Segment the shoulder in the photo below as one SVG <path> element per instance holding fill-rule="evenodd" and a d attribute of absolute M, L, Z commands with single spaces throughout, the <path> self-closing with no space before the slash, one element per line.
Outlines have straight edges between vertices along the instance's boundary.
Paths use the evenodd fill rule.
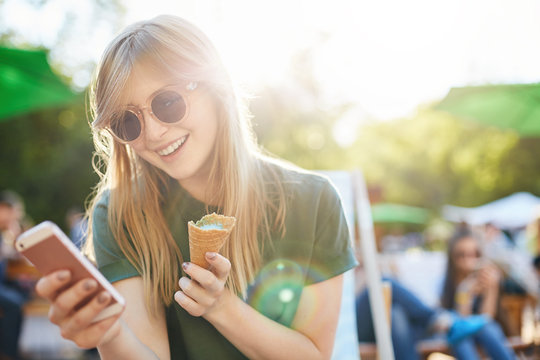
<path fill-rule="evenodd" d="M 278 182 L 289 199 L 310 201 L 319 200 L 333 201 L 335 202 L 339 201 L 339 196 L 336 189 L 328 177 L 322 174 L 300 168 L 289 163 L 277 160 L 264 161 L 265 175 L 266 184 L 271 186 L 273 182 Z"/>
<path fill-rule="evenodd" d="M 91 222 L 94 246 L 102 244 L 106 242 L 110 242 L 113 238 L 108 219 L 108 214 L 110 195 L 110 190 L 106 190 L 101 193 L 97 195 L 94 204 L 93 208 L 91 212 Z"/>
<path fill-rule="evenodd" d="M 103 209 L 103 208 L 107 209 L 109 205 L 110 197 L 110 191 L 111 190 L 107 189 L 96 195 L 94 208 L 93 209 L 94 213 L 98 209 Z"/>

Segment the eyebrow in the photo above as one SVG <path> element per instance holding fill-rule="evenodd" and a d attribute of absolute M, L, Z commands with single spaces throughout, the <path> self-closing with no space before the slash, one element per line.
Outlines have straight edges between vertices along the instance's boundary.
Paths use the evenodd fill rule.
<path fill-rule="evenodd" d="M 162 86 L 153 92 L 146 98 L 145 103 L 147 103 L 149 99 L 153 98 L 154 97 L 165 89 L 169 88 L 170 87 L 176 86 L 176 83 L 173 83 Z M 126 105 L 124 106 L 140 107 L 130 102 Z"/>

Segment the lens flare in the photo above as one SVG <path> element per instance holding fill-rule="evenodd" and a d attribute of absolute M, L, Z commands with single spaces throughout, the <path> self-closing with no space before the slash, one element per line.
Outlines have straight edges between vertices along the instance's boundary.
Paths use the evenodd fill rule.
<path fill-rule="evenodd" d="M 269 263 L 261 269 L 254 282 L 249 286 L 247 301 L 250 305 L 265 316 L 286 326 L 290 326 L 296 314 L 300 300 L 304 287 L 320 281 L 325 280 L 333 276 L 323 264 L 305 263 L 296 262 L 289 259 L 280 258 Z M 315 296 L 307 301 L 308 308 L 303 309 L 303 321 L 307 321 L 315 315 L 320 304 Z"/>
<path fill-rule="evenodd" d="M 255 280 L 248 290 L 248 303 L 253 307 L 266 316 L 284 325 L 289 326 L 294 318 L 304 283 L 305 272 L 300 265 L 290 260 L 284 259 L 279 259 L 271 262 L 262 268 Z"/>

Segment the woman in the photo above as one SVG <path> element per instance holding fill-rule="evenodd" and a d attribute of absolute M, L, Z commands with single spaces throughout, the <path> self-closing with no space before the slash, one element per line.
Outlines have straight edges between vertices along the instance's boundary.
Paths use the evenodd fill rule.
<path fill-rule="evenodd" d="M 38 292 L 52 302 L 50 319 L 60 327 L 63 336 L 83 347 L 97 347 L 103 359 L 236 359 L 247 358 L 274 359 L 321 359 L 330 357 L 338 318 L 343 272 L 356 265 L 348 240 L 348 232 L 339 197 L 326 179 L 285 165 L 261 155 L 248 125 L 248 116 L 240 105 L 232 85 L 214 48 L 203 33 L 185 20 L 171 16 L 160 16 L 128 27 L 106 49 L 91 91 L 94 120 L 92 125 L 97 152 L 105 166 L 89 216 L 90 231 L 87 245 L 95 254 L 98 267 L 126 299 L 127 305 L 120 318 L 114 317 L 92 324 L 91 319 L 110 301 L 106 293 L 96 293 L 94 282 L 86 280 L 64 289 L 69 280 L 69 272 L 58 272 L 42 278 L 37 286 Z M 204 269 L 190 262 L 186 223 L 212 211 L 236 217 L 236 226 L 221 253 L 205 253 L 211 269 Z"/>
<path fill-rule="evenodd" d="M 481 250 L 478 242 L 470 231 L 461 229 L 449 240 L 447 266 L 441 302 L 442 307 L 455 311 L 462 316 L 467 316 L 471 314 L 482 314 L 491 319 L 500 319 L 498 312 L 499 304 L 499 287 L 501 276 L 499 269 L 493 264 L 486 261 L 481 257 Z M 481 331 L 455 345 L 453 349 L 457 357 L 461 359 L 473 359 L 478 358 L 475 343 L 483 347 L 486 352 L 494 359 L 512 359 L 516 356 L 505 346 L 506 340 L 498 322 L 490 321 Z"/>

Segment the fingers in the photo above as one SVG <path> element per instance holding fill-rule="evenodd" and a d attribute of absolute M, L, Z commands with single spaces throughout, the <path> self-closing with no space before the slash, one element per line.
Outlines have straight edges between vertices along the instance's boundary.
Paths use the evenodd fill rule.
<path fill-rule="evenodd" d="M 68 284 L 71 278 L 71 273 L 67 270 L 59 270 L 41 278 L 39 280 L 36 285 L 36 291 L 38 295 L 52 302 L 56 297 L 60 289 Z"/>
<path fill-rule="evenodd" d="M 207 252 L 205 255 L 206 259 L 211 266 L 212 272 L 221 280 L 226 280 L 229 274 L 231 268 L 231 264 L 229 260 L 221 255 L 217 253 L 213 252 Z"/>
<path fill-rule="evenodd" d="M 92 321 L 99 313 L 109 305 L 111 297 L 107 292 L 103 291 L 94 296 L 91 301 L 90 301 L 70 317 L 65 319 L 65 320 L 62 324 L 61 333 L 64 338 L 71 339 L 75 339 L 78 333 L 83 329 L 88 330 L 92 333 L 91 327 L 95 327 Z M 98 331 L 97 333 L 102 334 Z M 99 328 L 99 326 L 95 328 Z"/>
<path fill-rule="evenodd" d="M 57 296 L 49 312 L 49 318 L 51 322 L 58 324 L 75 309 L 76 306 L 84 301 L 96 291 L 98 286 L 96 281 L 92 279 L 83 279 L 78 282 Z"/>
<path fill-rule="evenodd" d="M 230 270 L 230 263 L 227 259 L 220 255 L 216 254 L 211 264 L 212 266 L 210 270 L 204 269 L 192 263 L 184 263 L 182 266 L 185 272 L 205 289 L 210 292 L 214 293 L 222 291 Z M 215 262 L 217 266 L 213 266 Z"/>
<path fill-rule="evenodd" d="M 176 292 L 174 297 L 178 304 L 180 305 L 193 316 L 202 316 L 207 313 L 219 303 L 225 288 L 225 283 L 230 271 L 231 265 L 228 259 L 216 253 L 206 253 L 206 257 L 211 266 L 209 270 L 203 268 L 197 265 L 190 263 L 184 263 L 182 266 L 186 274 L 192 278 L 182 277 L 179 281 L 181 291 Z"/>
<path fill-rule="evenodd" d="M 175 301 L 191 315 L 194 316 L 202 316 L 204 313 L 206 308 L 201 305 L 181 291 L 177 291 L 174 296 Z"/>

